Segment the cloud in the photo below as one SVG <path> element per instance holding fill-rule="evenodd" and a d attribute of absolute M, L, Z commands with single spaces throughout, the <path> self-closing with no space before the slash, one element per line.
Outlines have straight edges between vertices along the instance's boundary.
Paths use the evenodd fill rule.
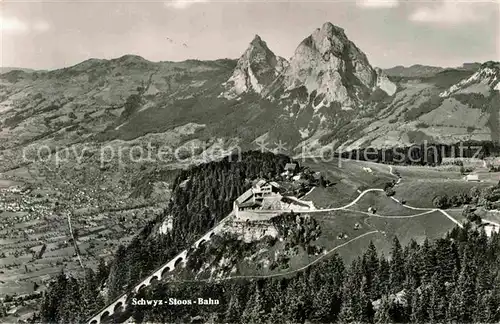
<path fill-rule="evenodd" d="M 399 6 L 399 0 L 358 0 L 357 3 L 358 6 L 364 8 L 393 8 Z"/>
<path fill-rule="evenodd" d="M 21 33 L 25 33 L 33 31 L 34 32 L 44 32 L 48 31 L 51 27 L 49 23 L 45 21 L 41 20 L 37 20 L 33 22 L 27 22 L 20 19 L 16 17 L 12 17 L 0 16 L 0 32 Z"/>
<path fill-rule="evenodd" d="M 210 0 L 170 0 L 165 2 L 165 5 L 168 7 L 176 9 L 181 9 L 179 10 L 185 9 L 194 4 L 199 3 L 205 3 L 209 1 Z"/>
<path fill-rule="evenodd" d="M 32 26 L 32 29 L 39 32 L 45 32 L 49 30 L 50 30 L 51 27 L 49 23 L 45 21 L 39 20 L 40 21 L 36 21 Z"/>
<path fill-rule="evenodd" d="M 15 17 L 0 17 L 0 30 L 6 32 L 25 32 L 29 30 L 29 26 L 25 23 L 19 19 Z"/>
<path fill-rule="evenodd" d="M 450 26 L 462 24 L 480 22 L 485 16 L 485 12 L 481 9 L 485 5 L 478 2 L 470 1 L 467 2 L 455 0 L 446 0 L 432 7 L 427 6 L 418 8 L 410 15 L 409 19 L 414 22 L 435 24 L 440 25 L 450 25 Z"/>

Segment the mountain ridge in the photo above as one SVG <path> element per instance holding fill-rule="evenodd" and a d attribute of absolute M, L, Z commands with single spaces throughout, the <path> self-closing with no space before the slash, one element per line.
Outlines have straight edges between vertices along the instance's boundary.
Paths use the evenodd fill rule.
<path fill-rule="evenodd" d="M 194 133 L 177 138 L 178 145 L 195 144 L 197 150 L 210 148 L 219 140 L 227 148 L 237 145 L 246 148 L 254 148 L 257 141 L 264 139 L 270 143 L 287 142 L 287 151 L 295 153 L 308 146 L 320 151 L 323 147 L 354 149 L 367 145 L 386 146 L 406 145 L 427 140 L 451 142 L 465 139 L 492 140 L 485 134 L 496 128 L 496 111 L 492 107 L 497 85 L 477 81 L 460 95 L 438 96 L 476 73 L 477 63 L 467 63 L 456 69 L 439 68 L 439 72 L 426 76 L 398 77 L 371 65 L 365 53 L 348 38 L 343 28 L 326 22 L 302 40 L 289 62 L 275 55 L 263 39 L 256 35 L 238 60 L 224 59 L 210 61 L 190 60 L 179 62 L 152 62 L 136 55 L 126 55 L 112 60 L 90 59 L 65 69 L 29 72 L 13 71 L 0 75 L 0 106 L 0 145 L 10 149 L 36 144 L 69 145 L 96 141 L 100 144 L 115 140 L 131 142 L 146 140 L 154 134 L 169 136 L 189 123 L 198 125 Z"/>

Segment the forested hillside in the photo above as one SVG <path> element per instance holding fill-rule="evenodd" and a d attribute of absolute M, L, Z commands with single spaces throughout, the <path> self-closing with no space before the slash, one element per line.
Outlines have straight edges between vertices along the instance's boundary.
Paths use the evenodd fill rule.
<path fill-rule="evenodd" d="M 229 214 L 232 208 L 232 202 L 245 190 L 251 186 L 251 180 L 258 178 L 272 179 L 282 172 L 286 163 L 291 161 L 288 156 L 252 151 L 224 158 L 220 161 L 212 162 L 181 171 L 174 181 L 172 197 L 169 206 L 162 217 L 152 221 L 136 236 L 128 247 L 120 246 L 110 267 L 108 276 L 104 264 L 96 277 L 89 268 L 87 278 L 80 280 L 70 278 L 67 285 L 66 276 L 60 276 L 51 288 L 43 302 L 41 316 L 43 322 L 56 322 L 65 323 L 83 320 L 103 306 L 104 299 L 99 296 L 101 286 L 106 283 L 108 301 L 112 300 L 132 287 L 154 269 L 167 261 L 179 252 L 186 248 L 200 236 Z M 172 230 L 165 234 L 160 234 L 157 229 L 166 216 L 172 219 Z M 66 297 L 75 300 L 82 298 L 79 303 L 66 303 Z"/>
<path fill-rule="evenodd" d="M 448 322 L 471 323 L 491 323 L 500 321 L 500 235 L 496 234 L 488 238 L 483 231 L 479 231 L 468 224 L 464 229 L 456 228 L 444 238 L 433 242 L 426 240 L 421 246 L 413 241 L 403 248 L 396 237 L 393 241 L 392 251 L 389 256 L 379 255 L 372 242 L 363 254 L 350 265 L 344 265 L 342 259 L 337 255 L 291 277 L 273 278 L 254 280 L 226 281 L 217 283 L 193 282 L 162 282 L 133 297 L 153 300 L 176 298 L 180 300 L 201 298 L 219 300 L 220 304 L 200 306 L 196 305 L 154 307 L 143 305 L 131 306 L 121 315 L 127 317 L 132 314 L 136 322 L 154 322 L 158 323 L 185 322 L 264 323 L 302 323 L 309 321 L 316 323 L 409 323 Z"/>

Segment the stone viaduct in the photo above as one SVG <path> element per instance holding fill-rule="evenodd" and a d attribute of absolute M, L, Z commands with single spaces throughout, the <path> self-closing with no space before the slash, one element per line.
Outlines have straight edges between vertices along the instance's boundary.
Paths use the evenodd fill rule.
<path fill-rule="evenodd" d="M 168 272 L 172 271 L 176 268 L 185 266 L 187 259 L 187 250 L 184 250 L 168 262 L 158 268 L 150 275 L 138 283 L 131 291 L 136 294 L 140 290 L 157 282 L 165 278 Z M 128 297 L 131 292 L 123 294 L 110 304 L 101 310 L 87 322 L 91 324 L 99 324 L 104 320 L 125 309 Z M 200 245 L 210 241 L 213 236 L 221 231 L 224 224 L 233 214 L 232 213 L 219 222 L 220 223 L 206 233 L 191 246 L 195 247 L 199 247 Z"/>

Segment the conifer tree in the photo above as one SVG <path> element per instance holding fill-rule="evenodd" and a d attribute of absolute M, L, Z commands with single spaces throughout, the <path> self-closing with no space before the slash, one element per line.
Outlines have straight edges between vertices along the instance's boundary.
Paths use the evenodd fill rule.
<path fill-rule="evenodd" d="M 378 254 L 375 246 L 371 240 L 368 248 L 363 257 L 363 261 L 364 275 L 367 281 L 369 299 L 370 297 L 373 301 L 379 297 L 380 293 L 378 285 L 379 283 L 378 273 L 379 271 L 379 265 Z"/>
<path fill-rule="evenodd" d="M 239 298 L 236 294 L 233 294 L 230 299 L 229 305 L 225 314 L 224 322 L 227 323 L 239 323 L 239 321 L 242 316 L 242 309 Z"/>
<path fill-rule="evenodd" d="M 379 291 L 382 296 L 382 294 L 386 294 L 389 292 L 390 276 L 390 266 L 384 255 L 381 255 L 381 256 L 379 260 L 379 269 L 378 276 L 377 280 L 379 285 Z"/>
<path fill-rule="evenodd" d="M 376 311 L 374 319 L 374 322 L 378 324 L 387 323 L 391 323 L 392 321 L 390 313 L 391 307 L 391 303 L 389 299 L 385 294 L 381 299 L 379 307 Z"/>
<path fill-rule="evenodd" d="M 476 299 L 475 286 L 475 276 L 476 270 L 471 257 L 470 256 L 470 252 L 468 248 L 466 248 L 463 253 L 462 261 L 462 265 L 460 273 L 456 287 L 458 296 L 459 320 L 464 322 L 468 322 L 472 321 L 472 317 L 475 306 Z"/>
<path fill-rule="evenodd" d="M 266 318 L 263 304 L 262 303 L 262 293 L 259 287 L 255 284 L 253 288 L 253 292 L 252 295 L 248 301 L 244 311 L 243 312 L 241 319 L 243 323 L 261 323 L 266 321 Z"/>
<path fill-rule="evenodd" d="M 417 291 L 413 294 L 413 297 L 411 301 L 411 310 L 410 319 L 411 323 L 423 323 L 425 319 L 425 311 L 421 302 L 421 298 L 420 293 L 421 292 Z"/>
<path fill-rule="evenodd" d="M 430 300 L 428 312 L 429 314 L 429 319 L 433 322 L 440 322 L 445 318 L 447 305 L 446 294 L 446 290 L 444 285 L 439 278 L 436 272 L 431 279 L 430 288 Z"/>
<path fill-rule="evenodd" d="M 402 290 L 404 281 L 404 265 L 403 252 L 399 240 L 394 236 L 391 253 L 390 270 L 390 276 L 389 283 L 391 292 L 396 293 Z"/>

